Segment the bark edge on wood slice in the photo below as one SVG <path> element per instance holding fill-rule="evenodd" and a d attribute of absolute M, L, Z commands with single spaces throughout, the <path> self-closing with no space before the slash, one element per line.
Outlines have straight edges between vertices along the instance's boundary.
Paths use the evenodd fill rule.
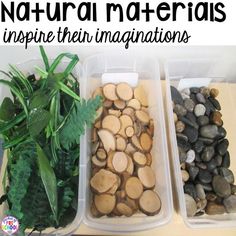
<path fill-rule="evenodd" d="M 141 194 L 142 196 L 143 190 L 143 186 L 140 180 L 136 177 L 132 177 L 128 178 L 125 184 L 125 190 L 127 195 L 132 199 L 136 199 L 140 198 Z"/>
<path fill-rule="evenodd" d="M 110 150 L 114 151 L 116 148 L 116 140 L 113 133 L 110 131 L 106 129 L 101 129 L 97 131 L 99 138 L 100 138 L 102 143 L 103 143 L 104 148 L 108 154 Z"/>
<path fill-rule="evenodd" d="M 94 203 L 96 208 L 101 214 L 106 215 L 111 213 L 115 207 L 116 203 L 116 197 L 114 195 L 103 193 L 104 194 L 96 195 L 94 197 Z"/>
<path fill-rule="evenodd" d="M 103 86 L 103 93 L 105 97 L 106 98 L 111 101 L 114 101 L 118 99 L 116 92 L 116 85 L 111 83 L 109 83 Z"/>
<path fill-rule="evenodd" d="M 116 93 L 121 100 L 128 101 L 133 98 L 133 90 L 131 86 L 127 83 L 119 83 L 116 88 Z"/>

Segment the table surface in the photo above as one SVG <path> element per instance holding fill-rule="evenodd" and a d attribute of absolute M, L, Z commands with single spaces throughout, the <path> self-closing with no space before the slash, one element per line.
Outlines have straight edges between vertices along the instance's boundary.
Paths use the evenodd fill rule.
<path fill-rule="evenodd" d="M 178 202 L 176 189 L 175 184 L 174 176 L 172 175 L 172 186 L 174 203 L 174 207 L 173 216 L 170 223 L 167 225 L 147 231 L 130 234 L 128 235 L 143 235 L 147 236 L 151 235 L 166 236 L 172 235 L 179 236 L 187 235 L 196 236 L 202 235 L 213 236 L 236 236 L 236 228 L 232 228 L 216 229 L 190 229 L 184 224 L 183 220 L 178 212 Z M 236 84 L 224 84 L 220 85 L 218 84 L 214 86 L 220 89 L 220 94 L 219 98 L 222 108 L 223 119 L 225 123 L 224 127 L 225 127 L 228 132 L 228 138 L 231 144 L 229 150 L 231 154 L 231 168 L 236 174 L 236 158 L 234 158 L 236 154 L 236 148 L 233 147 L 232 142 L 235 142 L 236 138 L 236 126 L 232 117 L 232 116 L 236 117 L 232 112 L 232 107 L 236 108 L 236 88 Z M 77 235 L 111 235 L 111 233 L 92 229 L 83 224 L 82 223 L 75 233 Z M 174 174 L 172 162 L 171 164 L 171 172 Z M 171 159 L 170 145 L 169 149 L 170 161 Z M 236 114 L 236 109 L 235 109 L 234 113 Z M 0 158 L 1 156 L 1 149 L 0 151 Z M 230 96 L 228 95 L 230 91 Z"/>

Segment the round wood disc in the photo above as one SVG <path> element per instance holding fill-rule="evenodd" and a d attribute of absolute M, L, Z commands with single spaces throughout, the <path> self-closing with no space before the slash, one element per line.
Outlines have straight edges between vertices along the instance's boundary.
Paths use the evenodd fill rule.
<path fill-rule="evenodd" d="M 153 215 L 158 214 L 161 208 L 161 201 L 157 193 L 151 190 L 145 190 L 139 200 L 139 204 L 140 210 L 144 213 L 148 215 Z"/>
<path fill-rule="evenodd" d="M 135 152 L 133 155 L 133 159 L 136 164 L 140 166 L 145 166 L 147 162 L 147 158 L 146 158 L 145 154 L 144 154 L 140 152 Z"/>
<path fill-rule="evenodd" d="M 135 88 L 134 91 L 134 98 L 135 98 L 140 102 L 142 106 L 148 106 L 148 102 L 146 93 L 145 92 L 143 87 L 141 86 L 139 86 Z"/>
<path fill-rule="evenodd" d="M 132 199 L 137 199 L 142 195 L 143 191 L 143 186 L 140 180 L 136 177 L 131 177 L 126 181 L 125 186 L 125 190 L 129 198 L 130 197 Z"/>
<path fill-rule="evenodd" d="M 135 132 L 133 126 L 128 126 L 125 130 L 126 136 L 129 138 L 133 136 Z"/>
<path fill-rule="evenodd" d="M 113 157 L 112 160 L 112 164 L 116 172 L 120 173 L 124 172 L 127 168 L 128 166 L 128 162 L 127 155 L 123 152 L 116 152 Z"/>
<path fill-rule="evenodd" d="M 149 189 L 154 187 L 156 182 L 155 174 L 154 172 L 150 166 L 144 166 L 146 167 L 141 167 L 139 168 L 137 174 L 138 172 L 138 177 L 145 188 L 149 188 Z"/>
<path fill-rule="evenodd" d="M 130 207 L 126 204 L 122 202 L 121 202 L 119 203 L 118 203 L 116 207 L 119 212 L 123 215 L 127 216 L 128 217 L 132 216 L 133 212 L 131 207 Z"/>
<path fill-rule="evenodd" d="M 126 136 L 125 129 L 130 126 L 133 126 L 133 121 L 129 115 L 122 115 L 119 117 L 121 124 L 121 128 L 119 132 L 120 135 L 126 138 Z"/>
<path fill-rule="evenodd" d="M 140 144 L 143 150 L 147 152 L 151 150 L 152 146 L 152 139 L 149 134 L 145 133 L 142 133 L 140 136 Z"/>
<path fill-rule="evenodd" d="M 125 151 L 127 144 L 127 143 L 126 139 L 119 135 L 116 137 L 116 147 L 118 151 Z"/>
<path fill-rule="evenodd" d="M 106 215 L 110 213 L 111 213 L 114 208 L 116 204 L 116 199 L 114 195 L 106 194 L 102 194 L 98 195 L 95 195 L 94 199 L 94 203 L 97 210 L 102 214 Z"/>
<path fill-rule="evenodd" d="M 107 98 L 109 100 L 114 101 L 118 99 L 118 98 L 116 94 L 116 85 L 109 83 L 107 84 L 103 87 L 103 93 L 106 99 Z"/>
<path fill-rule="evenodd" d="M 125 83 L 122 83 L 118 84 L 116 88 L 116 92 L 118 96 L 121 100 L 128 101 L 131 99 L 132 99 L 133 95 L 133 90 L 131 86 L 129 84 Z"/>
<path fill-rule="evenodd" d="M 135 115 L 138 120 L 145 125 L 149 124 L 150 118 L 148 114 L 149 113 L 145 113 L 147 112 L 141 110 L 137 110 L 136 112 L 135 110 Z"/>
<path fill-rule="evenodd" d="M 117 134 L 121 128 L 121 123 L 118 117 L 114 115 L 108 115 L 104 117 L 102 121 L 102 128 L 110 130 L 113 134 Z"/>

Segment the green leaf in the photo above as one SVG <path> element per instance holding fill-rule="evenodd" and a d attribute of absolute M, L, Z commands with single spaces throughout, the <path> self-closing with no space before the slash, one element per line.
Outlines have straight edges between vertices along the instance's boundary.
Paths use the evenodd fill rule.
<path fill-rule="evenodd" d="M 36 109 L 32 111 L 31 111 L 29 115 L 28 122 L 28 126 L 30 134 L 33 137 L 35 137 L 40 134 L 41 131 L 47 126 L 49 122 L 51 117 L 50 112 L 44 109 Z"/>
<path fill-rule="evenodd" d="M 74 107 L 60 132 L 60 141 L 63 147 L 67 150 L 68 150 L 72 147 L 77 144 L 79 144 L 80 138 L 80 136 L 84 134 L 86 124 L 89 126 L 93 123 L 95 118 L 97 109 L 101 106 L 101 97 L 98 96 L 94 99 L 89 99 L 88 101 L 82 100 L 80 101 L 82 102 L 76 102 Z"/>
<path fill-rule="evenodd" d="M 37 144 L 38 164 L 40 175 L 46 192 L 51 208 L 52 211 L 56 222 L 58 222 L 58 208 L 57 189 L 57 183 L 55 174 L 53 168 L 51 167 L 47 157 L 46 156 L 44 152 L 38 144 Z"/>
<path fill-rule="evenodd" d="M 44 46 L 38 46 L 40 47 L 40 51 L 42 58 L 44 62 L 46 71 L 50 70 L 49 69 L 49 61 L 45 51 L 43 47 Z"/>
<path fill-rule="evenodd" d="M 35 93 L 34 91 L 33 97 L 31 99 L 29 107 L 31 110 L 37 108 L 43 108 L 47 106 L 49 102 L 49 98 L 43 91 L 39 90 L 38 89 Z"/>
<path fill-rule="evenodd" d="M 0 108 L 0 120 L 4 121 L 8 121 L 13 118 L 13 117 L 15 113 L 14 103 L 12 101 L 9 97 L 5 97 Z"/>
<path fill-rule="evenodd" d="M 75 100 L 80 101 L 80 97 L 68 87 L 68 86 L 61 82 L 58 82 L 60 90 L 67 94 L 75 99 Z"/>

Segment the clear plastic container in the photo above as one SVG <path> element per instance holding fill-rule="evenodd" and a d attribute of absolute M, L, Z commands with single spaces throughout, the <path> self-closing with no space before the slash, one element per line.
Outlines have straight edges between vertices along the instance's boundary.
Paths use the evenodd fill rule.
<path fill-rule="evenodd" d="M 235 93 L 236 89 L 236 81 L 228 81 L 225 73 L 222 69 L 221 62 L 213 59 L 206 59 L 202 60 L 175 60 L 169 61 L 165 64 L 166 88 L 166 103 L 168 115 L 168 125 L 170 142 L 170 146 L 172 153 L 172 160 L 174 167 L 174 176 L 176 183 L 180 213 L 182 216 L 186 225 L 192 228 L 223 227 L 236 227 L 236 214 L 210 215 L 206 215 L 195 217 L 187 217 L 183 187 L 179 159 L 173 114 L 173 109 L 170 88 L 171 85 L 177 88 L 182 88 L 196 86 L 198 87 L 205 86 L 213 87 L 219 89 L 220 93 L 217 98 L 220 103 L 222 108 L 221 112 L 223 116 L 222 117 L 229 141 L 229 150 L 231 157 L 231 164 L 230 168 L 236 175 L 236 161 L 235 157 L 236 153 L 235 143 L 236 137 L 236 125 L 235 121 L 236 113 L 236 97 Z"/>
<path fill-rule="evenodd" d="M 78 205 L 77 214 L 73 222 L 64 228 L 55 229 L 53 228 L 49 228 L 43 231 L 42 235 L 49 236 L 62 236 L 71 235 L 79 226 L 82 220 L 82 217 L 84 213 L 84 196 L 83 192 L 84 184 L 84 178 L 83 180 L 84 172 L 83 174 L 84 169 L 82 165 L 82 159 L 84 158 L 80 158 L 79 171 L 80 175 L 79 176 L 79 182 L 78 201 Z M 44 68 L 43 64 L 41 59 L 35 59 L 19 64 L 16 66 L 26 74 L 35 73 L 34 66 L 40 66 L 38 67 Z M 0 89 L 0 104 L 5 96 L 10 96 L 10 92 L 8 88 L 4 86 L 4 88 L 1 84 Z M 82 72 L 81 66 L 79 63 L 74 70 L 73 72 L 74 74 L 77 78 L 81 78 Z M 2 167 L 0 165 L 0 183 L 2 183 L 3 176 L 6 163 L 6 155 L 3 160 Z M 0 222 L 4 217 L 4 212 L 7 206 L 3 204 L 4 205 L 0 205 Z M 62 62 L 58 68 L 58 71 L 65 69 L 67 65 L 67 61 L 66 60 Z M 3 192 L 3 188 L 0 188 L 0 196 L 2 196 Z M 81 155 L 82 157 L 83 150 L 83 146 L 81 143 Z M 1 229 L 0 232 L 1 234 Z"/>
<path fill-rule="evenodd" d="M 84 63 L 84 78 L 81 84 L 82 88 L 81 93 L 85 99 L 90 98 L 93 91 L 102 84 L 102 76 L 107 75 L 107 73 L 113 73 L 113 77 L 117 79 L 117 73 L 128 73 L 127 75 L 119 74 L 119 81 L 125 81 L 133 85 L 134 81 L 129 77 L 135 77 L 138 73 L 138 83 L 143 85 L 147 93 L 149 104 L 149 108 L 150 116 L 154 119 L 155 127 L 154 143 L 152 151 L 153 159 L 152 167 L 155 171 L 156 175 L 156 189 L 162 201 L 162 208 L 159 214 L 155 216 L 147 216 L 140 213 L 136 214 L 131 217 L 110 217 L 94 218 L 91 214 L 90 210 L 91 198 L 91 194 L 89 182 L 91 173 L 90 136 L 91 130 L 88 130 L 81 145 L 84 147 L 82 155 L 84 157 L 82 165 L 86 168 L 84 177 L 85 190 L 86 188 L 84 199 L 86 199 L 85 204 L 85 213 L 83 221 L 87 226 L 97 229 L 107 231 L 114 233 L 125 233 L 146 230 L 160 226 L 168 223 L 172 216 L 172 211 L 173 207 L 172 202 L 172 196 L 169 167 L 167 146 L 166 141 L 165 125 L 162 99 L 161 82 L 159 76 L 159 67 L 157 62 L 149 58 L 140 57 L 138 58 L 131 57 L 126 54 L 121 55 L 103 54 L 88 58 Z M 114 83 L 116 82 L 114 78 Z"/>

